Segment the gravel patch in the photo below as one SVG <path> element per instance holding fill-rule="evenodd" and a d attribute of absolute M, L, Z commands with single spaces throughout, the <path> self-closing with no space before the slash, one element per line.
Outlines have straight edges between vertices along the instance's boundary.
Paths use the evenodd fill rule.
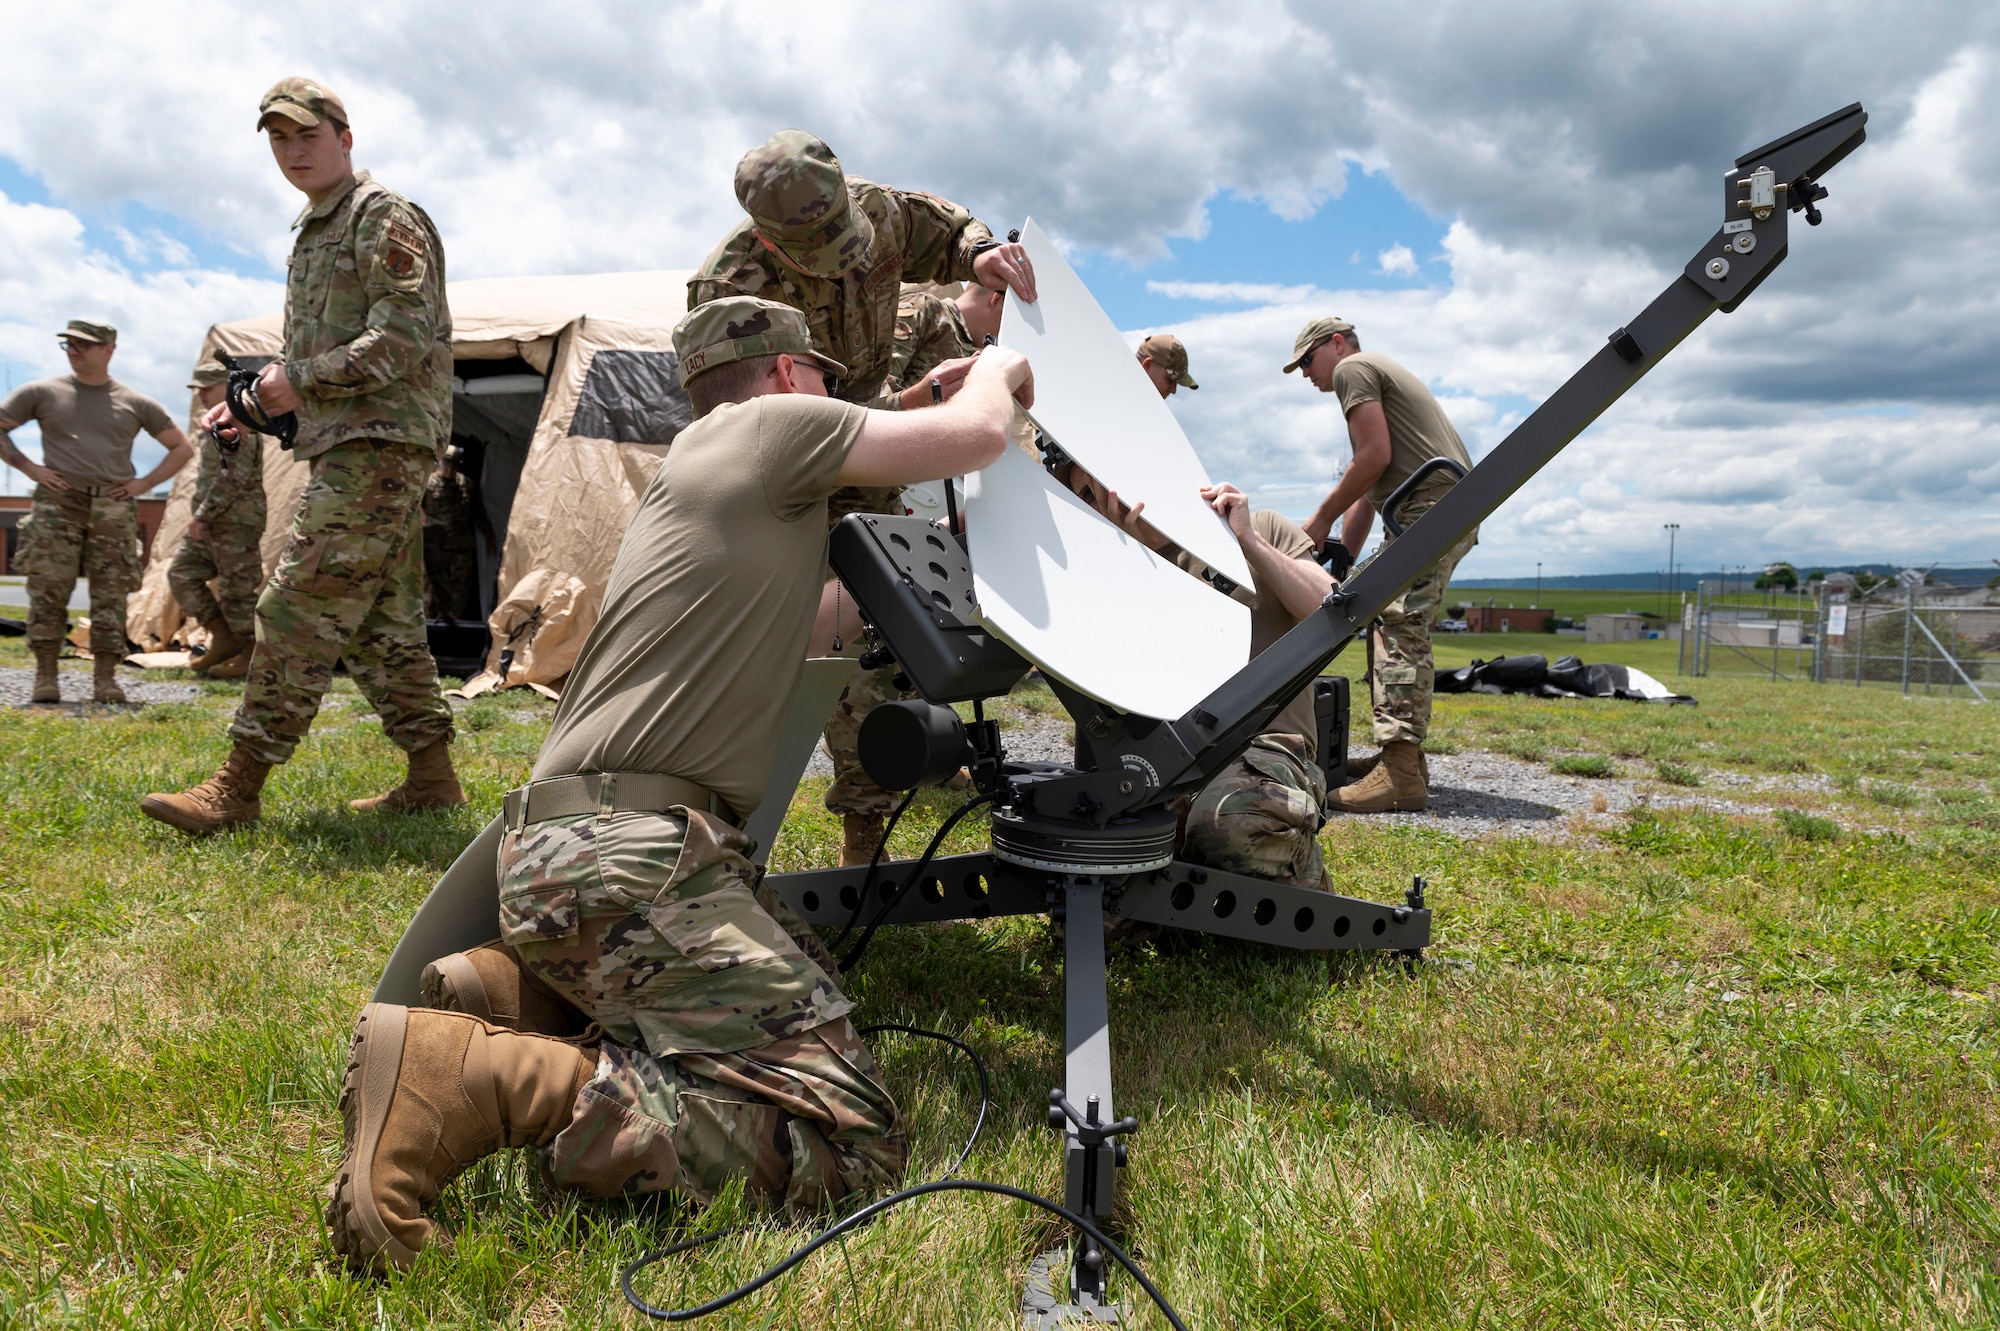
<path fill-rule="evenodd" d="M 1711 770 L 1702 772 L 1702 786 L 1687 789 L 1629 776 L 1594 778 L 1561 775 L 1542 764 L 1484 751 L 1430 755 L 1431 780 L 1430 807 L 1422 812 L 1367 815 L 1371 820 L 1424 827 L 1469 839 L 1517 836 L 1563 841 L 1616 827 L 1623 815 L 1638 807 L 1705 810 L 1719 813 L 1765 815 L 1789 801 L 1777 797 L 1802 793 L 1833 798 L 1837 787 L 1823 775 L 1761 776 Z M 1003 742 L 1010 761 L 1069 762 L 1073 756 L 1072 728 L 1065 718 L 1002 719 Z M 806 774 L 830 777 L 833 769 L 822 744 L 814 753 Z"/>
<path fill-rule="evenodd" d="M 200 691 L 195 684 L 176 681 L 159 681 L 145 678 L 143 672 L 119 670 L 117 678 L 130 703 L 137 704 L 192 700 Z M 92 705 L 93 671 L 88 662 L 81 669 L 59 668 L 58 679 L 63 701 L 59 706 L 69 709 Z M 0 706 L 30 707 L 35 675 L 33 668 L 0 668 Z M 59 704 L 43 704 L 52 708 Z"/>

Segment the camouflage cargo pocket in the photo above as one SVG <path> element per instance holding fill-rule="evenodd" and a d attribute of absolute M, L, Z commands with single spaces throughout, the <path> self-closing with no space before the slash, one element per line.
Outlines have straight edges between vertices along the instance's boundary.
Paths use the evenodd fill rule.
<path fill-rule="evenodd" d="M 730 1180 L 742 1178 L 747 1202 L 759 1208 L 772 1208 L 785 1200 L 792 1169 L 793 1144 L 786 1114 L 775 1105 L 719 1087 L 712 1091 L 680 1091 L 672 1138 L 682 1180 L 697 1199 L 709 1203 Z"/>
<path fill-rule="evenodd" d="M 499 924 L 502 938 L 511 945 L 575 937 L 580 928 L 579 886 L 595 881 L 598 867 L 591 818 L 556 820 L 505 835 L 499 853 Z"/>
<path fill-rule="evenodd" d="M 655 931 L 703 971 L 716 972 L 783 957 L 794 961 L 804 957 L 795 940 L 758 902 L 752 885 L 755 871 L 739 852 L 746 843 L 738 831 L 716 821 L 692 819 L 683 807 L 667 813 L 619 812 L 594 823 L 595 873 L 604 893 L 647 921 Z"/>

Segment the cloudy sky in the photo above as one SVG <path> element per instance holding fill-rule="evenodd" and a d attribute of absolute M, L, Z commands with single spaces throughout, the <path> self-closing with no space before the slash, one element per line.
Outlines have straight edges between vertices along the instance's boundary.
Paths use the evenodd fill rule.
<path fill-rule="evenodd" d="M 812 12 L 717 4 L 351 4 L 280 17 L 269 6 L 109 2 L 88 9 L 11 5 L 9 91 L 0 102 L 0 367 L 14 385 L 64 368 L 50 333 L 75 313 L 110 318 L 124 330 L 117 374 L 174 405 L 206 325 L 276 310 L 296 199 L 253 130 L 258 94 L 280 75 L 309 72 L 340 90 L 355 120 L 357 162 L 428 208 L 445 235 L 453 277 L 692 267 L 736 217 L 729 174 L 741 151 L 787 125 L 821 133 L 854 173 L 955 197 L 1000 230 L 1031 214 L 1066 246 L 1121 328 L 1181 334 L 1203 387 L 1174 404 L 1210 469 L 1289 513 L 1308 512 L 1348 452 L 1333 402 L 1277 372 L 1303 319 L 1336 312 L 1433 385 L 1478 457 L 1671 279 L 1716 226 L 1716 179 L 1738 153 L 1858 99 L 1869 107 L 1870 142 L 1833 175 L 1822 228 L 1794 224 L 1790 258 L 1740 311 L 1711 321 L 1489 523 L 1467 576 L 1654 569 L 1665 563 L 1661 523 L 1679 521 L 1682 559 L 1709 567 L 1774 559 L 1981 562 L 2000 556 L 2000 8 L 1959 3 L 1357 4 L 826 6 Z"/>

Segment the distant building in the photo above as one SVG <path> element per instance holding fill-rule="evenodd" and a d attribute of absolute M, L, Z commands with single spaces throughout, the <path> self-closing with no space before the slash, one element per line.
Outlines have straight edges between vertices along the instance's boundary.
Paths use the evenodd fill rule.
<path fill-rule="evenodd" d="M 1554 613 L 1546 609 L 1511 606 L 1488 606 L 1468 605 L 1463 608 L 1467 631 L 1476 633 L 1497 632 L 1524 632 L 1545 633 L 1554 631 Z"/>
<path fill-rule="evenodd" d="M 1646 638 L 1650 632 L 1656 631 L 1646 616 L 1639 614 L 1617 613 L 1587 614 L 1585 638 L 1586 643 L 1608 643 L 1640 640 Z"/>

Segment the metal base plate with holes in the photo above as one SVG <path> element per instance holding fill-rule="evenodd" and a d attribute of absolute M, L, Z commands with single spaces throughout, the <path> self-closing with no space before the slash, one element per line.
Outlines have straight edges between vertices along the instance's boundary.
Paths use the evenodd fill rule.
<path fill-rule="evenodd" d="M 837 523 L 829 539 L 830 562 L 868 622 L 895 648 L 897 663 L 927 701 L 944 704 L 1003 695 L 1030 670 L 1030 663 L 979 624 L 969 560 L 959 542 L 924 517 L 854 514 Z"/>
<path fill-rule="evenodd" d="M 1420 950 L 1430 943 L 1431 917 L 1429 910 L 1375 902 L 1176 862 L 1107 890 L 1107 910 L 1115 915 L 1181 929 L 1302 950 Z M 913 924 L 1043 913 L 1051 908 L 1046 874 L 1010 863 L 984 851 L 935 859 L 916 886 L 884 917 L 883 924 Z M 853 918 L 867 874 L 866 865 L 772 875 L 767 881 L 810 925 L 840 927 Z M 889 861 L 878 868 L 863 923 L 893 898 L 911 864 Z"/>

